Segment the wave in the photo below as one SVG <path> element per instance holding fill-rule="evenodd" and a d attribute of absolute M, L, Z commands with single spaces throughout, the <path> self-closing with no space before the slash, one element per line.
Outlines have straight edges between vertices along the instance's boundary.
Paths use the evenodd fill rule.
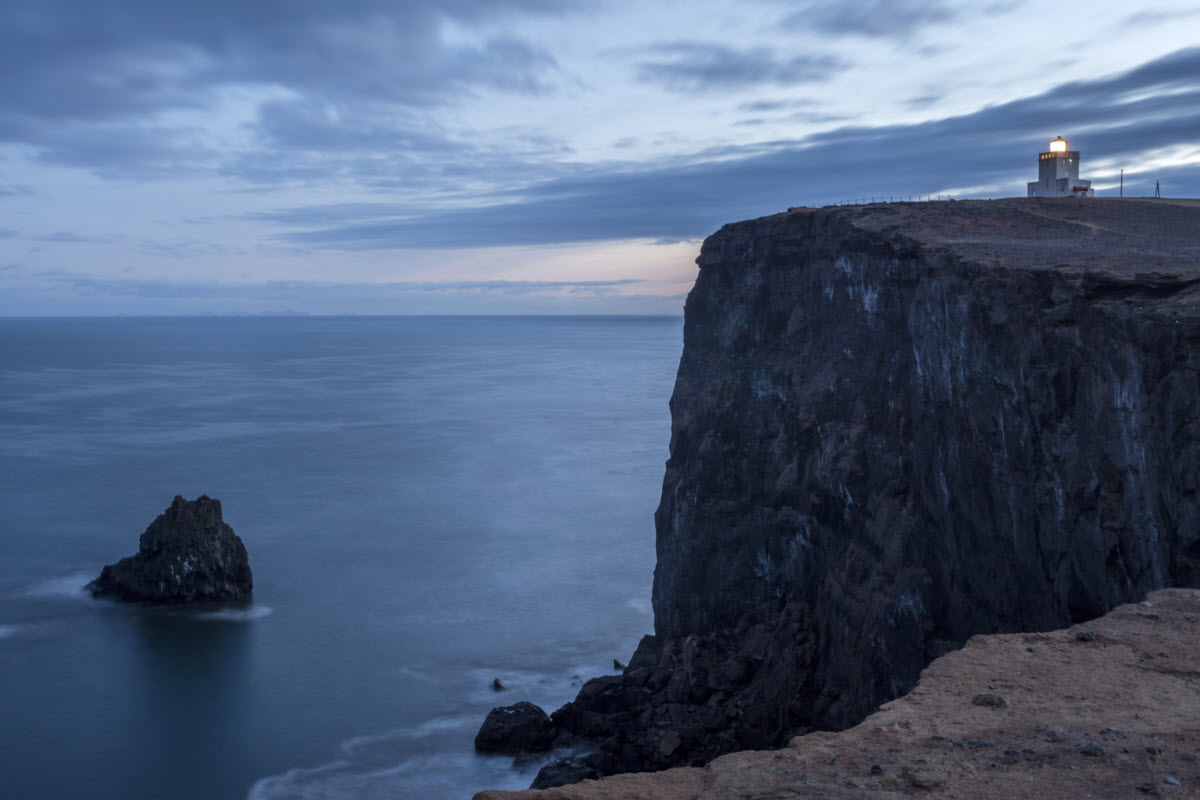
<path fill-rule="evenodd" d="M 428 721 L 414 728 L 400 728 L 380 734 L 356 736 L 342 743 L 338 748 L 352 763 L 363 764 L 386 765 L 394 762 L 398 753 L 414 750 L 414 746 L 428 746 L 440 750 L 460 745 L 474 735 L 475 728 L 480 722 L 477 714 L 456 717 L 439 717 Z M 438 742 L 428 743 L 430 739 L 438 739 Z"/>
<path fill-rule="evenodd" d="M 518 790 L 527 788 L 544 760 L 530 761 L 516 771 L 511 757 L 480 756 L 466 753 L 442 753 L 404 757 L 385 765 L 375 765 L 343 760 L 308 769 L 296 769 L 257 781 L 248 792 L 247 800 L 332 800 L 352 797 L 358 800 L 390 800 L 413 797 L 425 800 L 460 799 L 484 788 Z"/>
<path fill-rule="evenodd" d="M 80 573 L 76 573 L 71 575 L 59 577 L 42 581 L 26 589 L 23 593 L 26 597 L 48 599 L 60 598 L 73 599 L 91 599 L 85 587 L 94 579 L 95 575 Z"/>
<path fill-rule="evenodd" d="M 635 611 L 652 617 L 653 611 L 651 600 L 649 596 L 640 596 L 626 601 L 625 606 Z"/>
<path fill-rule="evenodd" d="M 419 798 L 423 800 L 459 800 L 485 788 L 516 790 L 527 788 L 544 763 L 575 753 L 567 750 L 519 758 L 475 753 L 470 742 L 481 718 L 476 712 L 457 716 L 435 717 L 415 727 L 399 728 L 379 734 L 353 737 L 341 743 L 337 757 L 325 764 L 309 768 L 299 768 L 257 781 L 247 795 L 248 800 L 339 800 L 350 797 L 360 800 Z"/>
<path fill-rule="evenodd" d="M 577 754 L 575 750 L 561 750 L 526 758 L 477 754 L 471 741 L 488 708 L 527 699 L 551 710 L 572 697 L 586 678 L 603 673 L 607 665 L 569 658 L 557 659 L 568 665 L 567 669 L 547 670 L 494 667 L 467 667 L 460 678 L 466 691 L 459 695 L 470 709 L 464 713 L 431 718 L 422 724 L 344 740 L 327 763 L 293 770 L 257 781 L 249 791 L 247 800 L 315 800 L 419 798 L 423 800 L 459 800 L 485 788 L 515 790 L 526 789 L 542 766 L 552 760 Z M 412 665 L 400 669 L 411 681 L 423 683 L 436 678 L 428 668 Z M 499 677 L 506 690 L 494 691 L 491 682 Z"/>
<path fill-rule="evenodd" d="M 262 619 L 274 613 L 274 609 L 267 606 L 254 605 L 248 608 L 230 608 L 211 611 L 196 612 L 192 615 L 197 619 L 216 621 L 250 622 Z"/>
<path fill-rule="evenodd" d="M 610 662 L 576 663 L 564 669 L 551 672 L 535 670 L 492 668 L 480 668 L 468 670 L 473 688 L 467 696 L 474 704 L 487 708 L 514 703 L 520 700 L 527 700 L 546 709 L 548 713 L 567 701 L 573 699 L 586 680 L 599 676 L 616 673 Z M 499 679 L 504 688 L 500 692 L 492 688 L 492 679 Z"/>
<path fill-rule="evenodd" d="M 473 714 L 468 716 L 435 718 L 424 723 L 415 728 L 403 728 L 376 735 L 366 735 L 354 737 L 341 744 L 340 749 L 352 757 L 375 748 L 381 744 L 394 744 L 397 740 L 406 741 L 421 739 L 451 731 L 459 731 L 480 723 L 477 715 Z"/>
<path fill-rule="evenodd" d="M 397 673 L 411 680 L 432 685 L 440 684 L 442 677 L 433 675 L 421 668 L 406 666 L 401 666 L 397 668 Z"/>

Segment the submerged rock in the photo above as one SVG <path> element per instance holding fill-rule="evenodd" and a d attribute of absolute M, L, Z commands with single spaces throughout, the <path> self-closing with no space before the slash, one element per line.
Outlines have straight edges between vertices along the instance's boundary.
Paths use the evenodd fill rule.
<path fill-rule="evenodd" d="M 246 550 L 242 541 L 223 520 L 219 501 L 203 495 L 191 502 L 177 495 L 169 508 L 155 519 L 139 539 L 139 553 L 104 567 L 99 577 L 87 586 L 94 597 L 104 597 L 126 602 L 172 605 L 240 600 L 250 597 L 253 583 Z"/>

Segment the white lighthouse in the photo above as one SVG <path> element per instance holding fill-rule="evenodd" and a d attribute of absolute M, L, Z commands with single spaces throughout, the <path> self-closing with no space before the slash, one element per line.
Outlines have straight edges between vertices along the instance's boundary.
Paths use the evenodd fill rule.
<path fill-rule="evenodd" d="M 1050 150 L 1039 154 L 1039 180 L 1028 183 L 1028 197 L 1088 197 L 1095 196 L 1090 181 L 1079 179 L 1080 152 L 1069 150 L 1067 141 L 1060 136 L 1050 143 Z"/>

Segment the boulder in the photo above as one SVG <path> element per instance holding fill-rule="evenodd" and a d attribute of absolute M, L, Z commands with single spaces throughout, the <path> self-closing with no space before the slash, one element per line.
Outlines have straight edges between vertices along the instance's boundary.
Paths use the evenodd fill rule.
<path fill-rule="evenodd" d="M 555 738 L 555 729 L 548 715 L 539 707 L 531 703 L 523 701 L 512 705 L 493 708 L 484 721 L 474 741 L 476 751 L 515 755 L 550 750 Z"/>
<path fill-rule="evenodd" d="M 177 495 L 169 508 L 155 519 L 140 537 L 138 553 L 104 567 L 98 578 L 87 586 L 94 597 L 103 597 L 125 602 L 160 605 L 174 605 L 242 600 L 250 596 L 253 583 L 245 546 L 230 526 L 223 521 L 220 502 L 204 495 L 191 502 Z"/>

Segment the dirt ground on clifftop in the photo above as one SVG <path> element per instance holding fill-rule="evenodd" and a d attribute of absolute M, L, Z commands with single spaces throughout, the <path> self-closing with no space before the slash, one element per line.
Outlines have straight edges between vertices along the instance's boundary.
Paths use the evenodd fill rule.
<path fill-rule="evenodd" d="M 1200 798 L 1200 591 L 1172 589 L 1153 592 L 1143 604 L 1122 605 L 1100 619 L 1062 631 L 973 637 L 963 649 L 937 659 L 923 672 L 916 688 L 847 731 L 799 736 L 782 750 L 736 753 L 716 759 L 709 766 L 621 776 L 543 791 L 515 792 L 486 791 L 475 795 L 476 800 L 755 800 L 794 798 L 899 798 L 924 797 L 1005 800 L 1012 798 Z"/>

